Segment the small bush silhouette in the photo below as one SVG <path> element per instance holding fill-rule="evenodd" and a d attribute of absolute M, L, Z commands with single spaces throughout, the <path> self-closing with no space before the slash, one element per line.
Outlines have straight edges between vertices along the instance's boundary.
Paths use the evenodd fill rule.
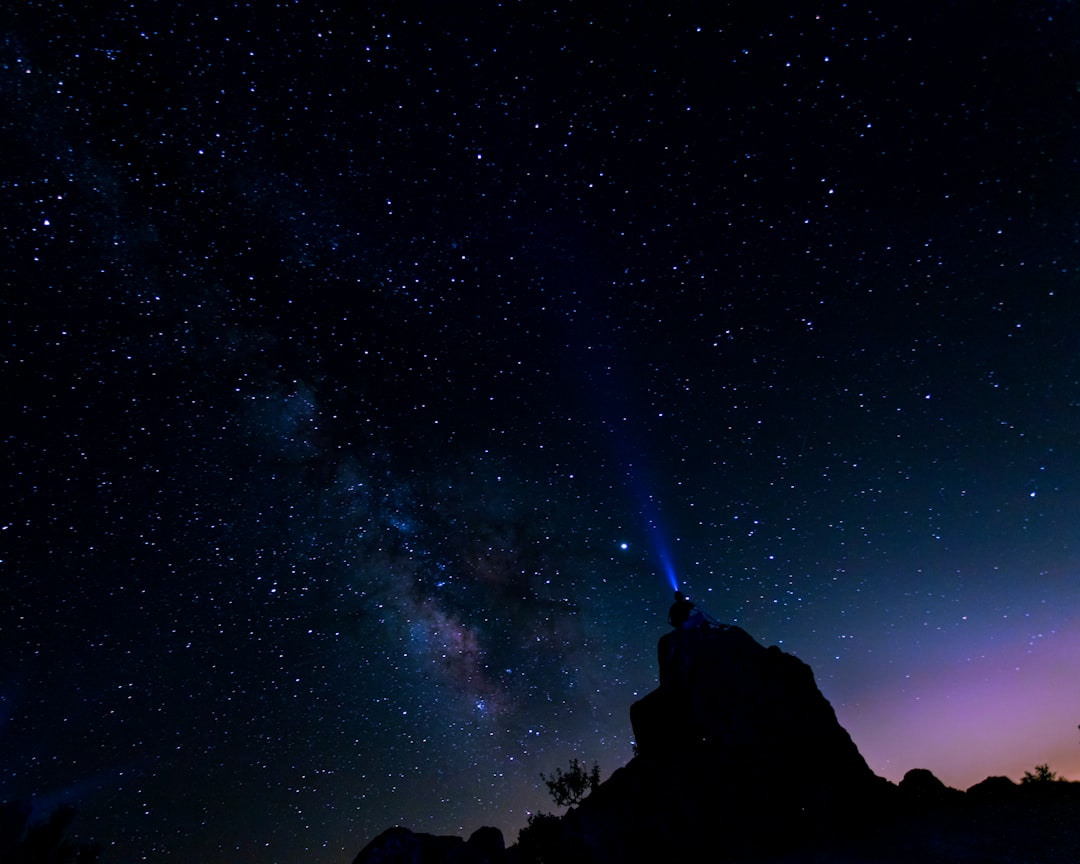
<path fill-rule="evenodd" d="M 571 806 L 579 803 L 600 785 L 600 772 L 598 764 L 594 762 L 591 770 L 587 771 L 577 758 L 570 760 L 569 770 L 564 773 L 561 769 L 557 769 L 554 777 L 548 777 L 541 772 L 541 778 L 545 783 L 550 794 L 557 806 Z"/>
<path fill-rule="evenodd" d="M 595 860 L 592 853 L 584 846 L 583 838 L 572 831 L 565 831 L 561 818 L 551 814 L 537 813 L 529 816 L 527 826 L 520 831 L 517 846 L 519 864 L 570 864 Z"/>
<path fill-rule="evenodd" d="M 555 815 L 540 812 L 528 815 L 528 825 L 520 830 L 518 838 L 518 847 L 522 860 L 528 864 L 542 864 L 542 862 L 560 860 L 562 840 L 559 818 Z"/>
<path fill-rule="evenodd" d="M 1050 769 L 1047 763 L 1035 765 L 1034 772 L 1025 771 L 1021 782 L 1025 784 L 1036 783 L 1046 783 L 1059 781 L 1060 777 Z"/>

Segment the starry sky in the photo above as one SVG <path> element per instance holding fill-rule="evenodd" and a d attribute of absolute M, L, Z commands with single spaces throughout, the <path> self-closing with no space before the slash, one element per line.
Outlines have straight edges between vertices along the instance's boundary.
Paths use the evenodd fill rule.
<path fill-rule="evenodd" d="M 0 527 L 0 798 L 77 804 L 76 837 L 105 843 L 106 862 L 346 862 L 384 827 L 464 834 L 491 823 L 513 840 L 530 812 L 555 810 L 539 778 L 577 756 L 608 774 L 633 756 L 629 705 L 656 686 L 655 646 L 676 584 L 714 615 L 804 659 L 873 769 L 894 781 L 919 766 L 962 789 L 993 773 L 1017 778 L 1038 763 L 1080 780 L 1080 297 L 1080 13 L 1073 3 L 626 2 L 612 12 L 584 3 L 131 3 L 104 12 L 65 2 L 18 3 L 0 29 L 4 503 Z"/>

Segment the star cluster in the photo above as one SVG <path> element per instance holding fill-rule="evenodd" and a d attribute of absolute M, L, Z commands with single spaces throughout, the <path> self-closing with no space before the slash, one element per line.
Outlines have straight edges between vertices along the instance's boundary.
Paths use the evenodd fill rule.
<path fill-rule="evenodd" d="M 530 813 L 551 808 L 538 776 L 578 757 L 610 771 L 632 758 L 629 704 L 655 686 L 654 641 L 663 632 L 672 579 L 715 616 L 804 658 L 874 770 L 894 780 L 921 766 L 957 787 L 1040 764 L 1080 778 L 1076 514 L 1080 387 L 1077 285 L 1080 19 L 1071 4 L 684 4 L 670 10 L 638 2 L 607 13 L 578 2 L 365 5 L 134 3 L 108 11 L 36 2 L 10 12 L 0 47 L 3 134 L 5 462 L 0 623 L 0 798 L 78 805 L 77 833 L 106 843 L 106 861 L 343 862 L 386 826 L 459 834 L 493 823 L 512 841 Z"/>

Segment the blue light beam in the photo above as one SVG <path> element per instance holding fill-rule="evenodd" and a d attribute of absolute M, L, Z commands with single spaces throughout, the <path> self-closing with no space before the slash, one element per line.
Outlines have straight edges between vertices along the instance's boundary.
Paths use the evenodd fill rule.
<path fill-rule="evenodd" d="M 673 558 L 664 532 L 661 527 L 658 510 L 653 496 L 643 492 L 640 488 L 641 483 L 635 482 L 641 504 L 641 513 L 653 552 L 662 572 L 673 591 L 679 590 L 679 583 Z"/>

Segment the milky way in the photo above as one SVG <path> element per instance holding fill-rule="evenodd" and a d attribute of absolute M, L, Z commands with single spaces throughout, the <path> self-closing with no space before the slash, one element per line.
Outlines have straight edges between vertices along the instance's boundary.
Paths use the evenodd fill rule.
<path fill-rule="evenodd" d="M 554 809 L 539 778 L 578 757 L 607 774 L 633 757 L 629 704 L 656 686 L 655 650 L 675 582 L 714 615 L 804 659 L 874 770 L 893 780 L 920 766 L 958 787 L 1041 764 L 1080 779 L 1080 585 L 1076 539 L 1080 413 L 1077 180 L 1080 19 L 1070 3 L 906 4 L 902 10 L 794 2 L 761 8 L 632 5 L 613 13 L 521 3 L 352 11 L 310 7 L 134 3 L 108 13 L 32 5 L 11 13 L 2 40 L 5 448 L 0 673 L 0 798 L 78 806 L 73 835 L 105 844 L 105 861 L 345 862 L 386 826 L 462 835 L 493 823 L 512 841 L 530 813 Z"/>

